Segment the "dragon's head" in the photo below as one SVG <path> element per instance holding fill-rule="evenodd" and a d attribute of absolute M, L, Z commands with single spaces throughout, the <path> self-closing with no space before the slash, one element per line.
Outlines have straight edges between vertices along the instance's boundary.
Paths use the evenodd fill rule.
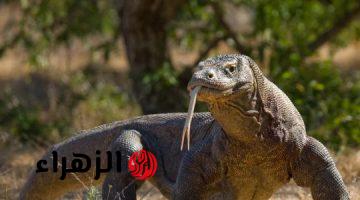
<path fill-rule="evenodd" d="M 253 61 L 249 57 L 237 54 L 230 55 L 222 55 L 206 59 L 198 64 L 198 70 L 193 75 L 188 85 L 189 92 L 198 86 L 202 86 L 198 94 L 198 99 L 211 104 L 215 102 L 224 101 L 239 97 L 239 95 L 244 96 L 251 95 L 256 85 L 256 80 L 251 65 Z"/>
<path fill-rule="evenodd" d="M 259 112 L 258 107 L 258 101 L 261 102 L 264 96 L 263 89 L 263 84 L 264 78 L 261 73 L 261 72 L 253 60 L 247 56 L 236 54 L 230 55 L 222 55 L 206 59 L 198 64 L 198 70 L 193 75 L 188 85 L 188 89 L 191 93 L 188 114 L 185 123 L 181 145 L 181 149 L 183 148 L 185 137 L 190 137 L 190 129 L 191 119 L 193 115 L 196 99 L 206 102 L 209 106 L 211 111 L 215 118 L 217 115 L 219 121 L 228 115 L 229 111 L 234 110 L 241 112 L 243 116 L 250 117 L 258 116 Z M 189 139 L 186 146 L 190 147 Z"/>

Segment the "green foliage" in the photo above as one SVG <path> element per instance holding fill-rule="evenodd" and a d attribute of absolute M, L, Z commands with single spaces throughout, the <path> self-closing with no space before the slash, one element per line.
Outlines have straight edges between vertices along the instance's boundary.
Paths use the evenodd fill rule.
<path fill-rule="evenodd" d="M 22 11 L 22 16 L 19 22 L 13 25 L 19 30 L 13 37 L 7 40 L 0 48 L 0 53 L 4 51 L 6 46 L 13 46 L 16 44 L 20 44 L 26 49 L 29 54 L 29 60 L 32 65 L 39 66 L 47 66 L 46 55 L 48 50 L 58 45 L 70 45 L 74 38 L 81 39 L 84 43 L 88 37 L 98 35 L 102 38 L 95 44 L 88 44 L 90 49 L 104 52 L 104 57 L 108 59 L 110 51 L 114 48 L 114 42 L 119 37 L 117 15 L 113 5 L 109 1 L 105 0 L 94 1 L 90 0 L 80 0 L 82 1 L 66 0 L 59 1 L 53 0 L 21 0 L 20 3 Z"/>
<path fill-rule="evenodd" d="M 343 32 L 352 37 L 335 37 L 335 33 L 329 36 L 323 36 L 322 34 L 330 30 L 338 28 L 338 24 L 350 11 L 359 6 L 358 1 L 349 1 L 345 4 L 340 0 L 334 0 L 330 2 L 317 1 L 313 0 L 309 1 L 286 1 L 276 0 L 271 2 L 264 0 L 250 1 L 244 1 L 246 5 L 253 9 L 255 13 L 255 33 L 244 37 L 250 40 L 256 38 L 259 44 L 255 48 L 259 53 L 253 56 L 261 61 L 264 58 L 262 56 L 265 49 L 268 48 L 272 50 L 271 63 L 271 75 L 277 78 L 279 74 L 289 66 L 300 66 L 306 56 L 314 55 L 315 51 L 319 46 L 313 46 L 315 41 L 319 39 L 327 39 L 331 42 L 339 38 L 345 43 L 352 41 L 360 38 L 360 32 L 358 28 L 360 23 L 356 20 L 346 28 Z M 331 37 L 331 38 L 320 38 L 322 37 Z"/>
<path fill-rule="evenodd" d="M 87 192 L 86 195 L 86 199 L 91 200 L 98 200 L 102 199 L 101 196 L 101 191 L 97 188 L 95 186 L 91 186 Z"/>
<path fill-rule="evenodd" d="M 40 114 L 41 109 L 38 107 L 28 107 L 19 101 L 18 97 L 14 94 L 7 90 L 1 94 L 0 103 L 0 124 L 2 124 L 0 130 L 8 131 L 22 142 L 37 141 L 45 139 L 54 139 L 54 134 L 61 132 L 63 133 L 66 132 L 69 122 L 65 119 L 60 120 L 56 119 L 50 122 L 45 122 L 47 121 L 41 119 Z"/>
<path fill-rule="evenodd" d="M 347 145 L 356 146 L 360 144 L 360 131 L 358 123 L 360 119 L 360 99 L 357 94 L 360 94 L 360 79 L 354 80 L 342 78 L 339 73 L 330 62 L 322 62 L 300 67 L 291 67 L 288 71 L 284 71 L 275 82 L 286 92 L 293 101 L 305 120 L 309 134 L 331 145 L 335 150 Z"/>
<path fill-rule="evenodd" d="M 145 74 L 142 81 L 142 83 L 148 87 L 143 89 L 148 91 L 155 90 L 159 90 L 163 88 L 164 87 L 173 87 L 177 85 L 178 84 L 177 77 L 178 76 L 177 72 L 172 69 L 169 63 L 164 63 L 162 67 L 158 69 L 154 72 L 150 74 Z"/>
<path fill-rule="evenodd" d="M 210 41 L 215 37 L 219 37 L 224 35 L 224 31 L 219 24 L 212 10 L 208 5 L 208 1 L 202 0 L 195 0 L 191 1 L 182 8 L 181 12 L 178 12 L 177 18 L 169 25 L 168 32 L 171 41 L 178 45 L 179 47 L 190 50 L 194 49 L 198 44 L 206 44 Z"/>
<path fill-rule="evenodd" d="M 74 75 L 70 83 L 71 88 L 75 91 L 80 98 L 78 103 L 74 109 L 73 114 L 73 126 L 77 128 L 91 128 L 98 125 L 127 118 L 141 113 L 140 108 L 135 104 L 133 99 L 126 90 L 118 87 L 115 81 L 107 79 L 106 77 L 100 78 L 95 78 L 100 72 L 96 69 L 93 73 L 91 69 L 84 72 L 85 73 L 80 72 Z"/>
<path fill-rule="evenodd" d="M 4 90 L 0 90 L 0 131 L 8 132 L 16 138 L 23 142 L 36 142 L 45 145 L 47 141 L 56 142 L 61 138 L 66 137 L 78 130 L 92 128 L 101 124 L 108 123 L 141 114 L 140 108 L 134 102 L 126 88 L 120 88 L 116 82 L 117 77 L 110 72 L 108 72 L 89 67 L 82 71 L 77 72 L 64 78 L 59 77 L 61 82 L 57 83 L 58 80 L 50 80 L 46 83 L 41 84 L 62 85 L 53 88 L 58 95 L 54 99 L 54 108 L 50 108 L 48 100 L 50 98 L 47 93 L 48 87 L 38 87 L 35 78 L 20 83 L 26 85 L 25 90 L 19 90 L 15 88 L 19 83 L 11 84 Z M 45 73 L 41 76 L 47 77 Z M 37 95 L 41 97 L 34 97 Z"/>
<path fill-rule="evenodd" d="M 144 74 L 142 80 L 142 87 L 141 89 L 144 95 L 144 96 L 151 97 L 145 100 L 150 103 L 148 104 L 156 105 L 156 103 L 160 103 L 162 108 L 166 110 L 173 111 L 181 111 L 185 108 L 187 103 L 185 102 L 174 101 L 174 99 L 170 99 L 173 97 L 177 99 L 185 99 L 186 94 L 183 89 L 178 90 L 179 82 L 179 75 L 180 75 L 177 71 L 173 69 L 169 63 L 165 62 L 162 66 L 155 70 L 151 73 Z M 154 102 L 159 100 L 160 98 L 162 102 Z"/>

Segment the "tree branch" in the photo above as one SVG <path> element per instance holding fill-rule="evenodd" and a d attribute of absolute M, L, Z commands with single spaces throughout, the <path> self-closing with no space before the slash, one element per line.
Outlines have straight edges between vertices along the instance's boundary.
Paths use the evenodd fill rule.
<path fill-rule="evenodd" d="M 308 45 L 308 49 L 312 52 L 316 50 L 320 47 L 325 43 L 332 39 L 337 35 L 351 23 L 357 16 L 360 12 L 360 4 L 358 4 L 354 9 L 350 11 L 345 13 L 344 16 L 338 19 L 331 28 L 325 31 L 321 34 L 320 34 L 318 38 Z"/>

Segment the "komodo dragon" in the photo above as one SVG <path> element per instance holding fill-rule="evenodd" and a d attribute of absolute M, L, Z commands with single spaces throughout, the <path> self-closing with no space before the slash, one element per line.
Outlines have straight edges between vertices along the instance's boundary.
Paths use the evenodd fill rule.
<path fill-rule="evenodd" d="M 193 75 L 188 86 L 189 91 L 201 85 L 198 99 L 207 103 L 210 113 L 195 113 L 192 119 L 190 150 L 179 151 L 182 130 L 186 117 L 186 113 L 154 114 L 101 126 L 92 130 L 84 132 L 62 143 L 53 146 L 43 158 L 51 162 L 51 152 L 55 150 L 62 156 L 71 158 L 73 152 L 95 155 L 95 151 L 117 150 L 124 154 L 121 158 L 126 162 L 131 154 L 143 148 L 154 153 L 158 161 L 158 169 L 154 177 L 149 179 L 161 192 L 166 197 L 172 199 L 268 199 L 277 190 L 292 178 L 299 186 L 310 187 L 313 198 L 322 200 L 339 199 L 349 199 L 344 183 L 333 161 L 325 147 L 315 139 L 306 135 L 305 126 L 299 113 L 287 96 L 276 86 L 262 75 L 261 71 L 252 59 L 246 56 L 237 54 L 213 57 L 199 63 L 199 68 Z M 49 172 L 31 174 L 20 195 L 20 199 L 53 199 L 62 195 L 67 191 L 81 188 L 85 185 L 96 185 L 103 182 L 102 194 L 104 199 L 136 199 L 136 191 L 141 182 L 136 180 L 125 170 L 120 173 L 112 170 L 97 181 L 93 181 L 93 171 L 69 175 L 63 180 L 59 180 L 59 172 L 55 173 Z M 104 153 L 101 160 L 107 160 Z M 91 156 L 93 162 L 96 156 Z"/>

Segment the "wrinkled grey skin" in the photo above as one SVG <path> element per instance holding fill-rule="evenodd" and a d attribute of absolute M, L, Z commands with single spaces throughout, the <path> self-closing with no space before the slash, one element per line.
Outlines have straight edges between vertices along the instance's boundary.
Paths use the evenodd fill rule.
<path fill-rule="evenodd" d="M 208 104 L 210 113 L 195 113 L 191 128 L 191 147 L 189 151 L 180 151 L 180 140 L 186 114 L 176 113 L 143 116 L 135 119 L 105 125 L 83 133 L 53 147 L 44 157 L 51 164 L 51 150 L 57 150 L 60 156 L 71 158 L 73 152 L 95 155 L 95 150 L 120 150 L 123 154 L 123 164 L 127 162 L 129 154 L 144 148 L 156 154 L 159 165 L 158 170 L 150 180 L 168 199 L 268 199 L 278 189 L 292 178 L 299 186 L 310 187 L 313 198 L 322 200 L 335 199 L 349 199 L 344 183 L 325 147 L 315 139 L 307 136 L 302 118 L 287 96 L 278 88 L 263 76 L 256 64 L 248 57 L 240 55 L 225 55 L 207 59 L 199 64 L 199 70 L 195 72 L 189 84 L 189 90 L 199 85 L 203 86 L 198 95 L 198 99 Z M 87 173 L 68 174 L 65 180 L 59 180 L 60 172 L 32 173 L 21 193 L 21 199 L 52 199 L 60 196 L 70 190 L 81 188 L 85 185 L 95 185 L 103 182 L 103 199 L 136 199 L 136 190 L 141 183 L 130 176 L 124 164 L 124 172 L 118 173 L 113 171 L 102 175 L 102 179 L 96 182 L 92 180 L 94 167 Z M 102 160 L 105 165 L 106 159 L 104 155 Z M 93 164 L 95 159 L 92 155 Z"/>

